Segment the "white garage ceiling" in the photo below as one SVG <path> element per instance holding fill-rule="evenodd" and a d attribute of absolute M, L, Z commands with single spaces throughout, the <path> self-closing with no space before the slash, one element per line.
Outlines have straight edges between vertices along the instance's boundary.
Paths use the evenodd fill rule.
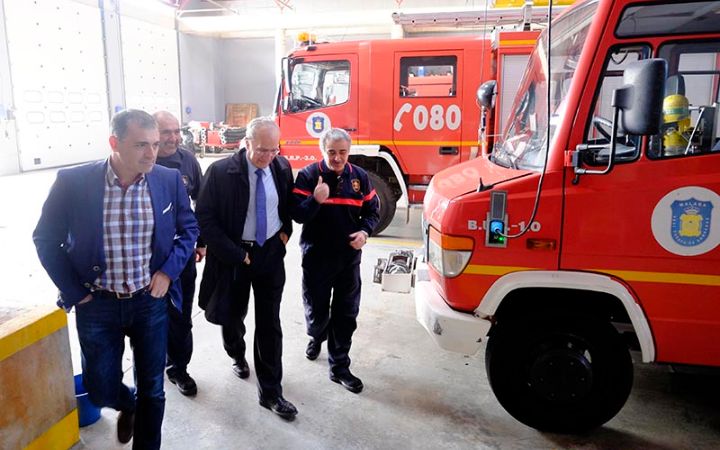
<path fill-rule="evenodd" d="M 229 0 L 159 0 L 176 7 L 179 30 L 188 33 L 221 37 L 251 37 L 276 36 L 279 29 L 288 34 L 306 30 L 319 35 L 378 34 L 398 35 L 401 29 L 406 33 L 433 30 L 443 27 L 443 32 L 466 28 L 479 29 L 478 19 L 484 16 L 486 7 L 485 0 L 345 0 L 341 2 L 336 0 L 251 0 L 245 1 Z M 393 13 L 398 13 L 408 20 L 401 26 L 393 19 Z M 430 18 L 430 20 L 412 21 L 416 18 Z M 433 22 L 433 17 L 442 19 Z M 489 6 L 491 12 L 493 0 Z M 473 18 L 468 21 L 462 18 Z"/>

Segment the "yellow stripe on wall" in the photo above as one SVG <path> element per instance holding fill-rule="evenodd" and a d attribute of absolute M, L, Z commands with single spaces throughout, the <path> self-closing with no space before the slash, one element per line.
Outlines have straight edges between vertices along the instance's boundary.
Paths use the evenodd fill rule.
<path fill-rule="evenodd" d="M 73 446 L 80 438 L 79 434 L 78 415 L 77 409 L 74 409 L 73 411 L 51 427 L 44 433 L 25 447 L 25 450 L 66 450 Z"/>
<path fill-rule="evenodd" d="M 67 320 L 66 313 L 60 309 L 55 309 L 54 311 L 27 324 L 24 320 L 11 320 L 3 324 L 3 328 L 11 328 L 17 324 L 17 329 L 10 332 L 6 335 L 0 337 L 0 361 L 5 359 L 60 329 L 67 326 Z M 28 315 L 23 315 L 19 319 L 25 319 Z"/>
<path fill-rule="evenodd" d="M 401 247 L 422 248 L 422 242 L 410 240 L 406 240 L 389 238 L 385 238 L 371 237 L 368 242 L 378 245 L 395 247 L 396 248 Z"/>

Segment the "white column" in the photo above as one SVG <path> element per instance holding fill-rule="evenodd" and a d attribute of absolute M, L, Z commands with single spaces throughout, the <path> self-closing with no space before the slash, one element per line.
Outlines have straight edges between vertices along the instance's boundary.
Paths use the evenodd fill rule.
<path fill-rule="evenodd" d="M 286 40 L 286 30 L 279 28 L 275 30 L 274 44 L 275 50 L 275 71 L 276 87 L 280 87 L 282 73 L 280 60 L 284 57 L 287 56 L 288 52 Z"/>
<path fill-rule="evenodd" d="M 393 24 L 390 31 L 391 37 L 391 39 L 401 39 L 405 38 L 403 25 L 399 24 Z"/>

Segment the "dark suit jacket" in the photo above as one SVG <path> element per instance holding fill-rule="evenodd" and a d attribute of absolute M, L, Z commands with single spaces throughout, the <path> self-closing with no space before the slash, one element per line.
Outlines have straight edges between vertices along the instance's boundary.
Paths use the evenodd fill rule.
<path fill-rule="evenodd" d="M 33 234 L 33 238 L 41 263 L 60 291 L 58 305 L 68 310 L 90 293 L 94 282 L 106 268 L 103 244 L 103 206 L 105 179 L 108 160 L 60 170 L 44 205 L 40 219 Z M 190 206 L 188 197 L 179 172 L 156 165 L 146 176 L 153 208 L 154 227 L 150 270 L 152 274 L 160 270 L 173 280 L 177 279 L 193 252 L 198 232 L 198 226 Z M 174 281 L 170 291 L 171 298 L 176 307 L 182 303 Z"/>
<path fill-rule="evenodd" d="M 248 208 L 249 196 L 248 165 L 244 148 L 232 156 L 214 163 L 207 170 L 196 205 L 196 213 L 204 241 L 207 246 L 207 256 L 199 293 L 199 306 L 206 310 L 206 318 L 213 323 L 222 324 L 227 316 L 228 306 L 231 301 L 229 288 L 236 275 L 236 267 L 243 263 L 247 252 L 241 245 L 243 231 Z M 292 170 L 288 161 L 283 157 L 277 156 L 270 165 L 278 196 L 278 211 L 282 226 L 281 231 L 290 236 L 292 232 L 292 221 L 289 214 L 289 203 L 293 186 Z"/>

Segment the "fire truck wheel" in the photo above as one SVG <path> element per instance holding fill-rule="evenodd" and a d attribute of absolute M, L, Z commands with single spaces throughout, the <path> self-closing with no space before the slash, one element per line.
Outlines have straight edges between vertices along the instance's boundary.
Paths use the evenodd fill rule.
<path fill-rule="evenodd" d="M 500 404 L 517 420 L 538 430 L 562 433 L 579 433 L 598 427 L 616 415 L 626 402 L 633 383 L 633 367 L 629 352 L 620 335 L 609 322 L 581 316 L 566 316 L 553 318 L 537 318 L 505 322 L 499 321 L 489 338 L 486 353 L 486 368 L 491 387 Z"/>
<path fill-rule="evenodd" d="M 368 172 L 370 180 L 378 196 L 380 204 L 380 209 L 379 213 L 380 217 L 378 224 L 373 233 L 374 236 L 380 234 L 392 221 L 394 217 L 396 209 L 396 202 L 392 194 L 392 189 L 388 183 L 378 175 L 372 172 Z"/>
<path fill-rule="evenodd" d="M 223 149 L 222 147 L 218 146 L 212 148 L 213 152 L 217 154 L 222 153 Z"/>

